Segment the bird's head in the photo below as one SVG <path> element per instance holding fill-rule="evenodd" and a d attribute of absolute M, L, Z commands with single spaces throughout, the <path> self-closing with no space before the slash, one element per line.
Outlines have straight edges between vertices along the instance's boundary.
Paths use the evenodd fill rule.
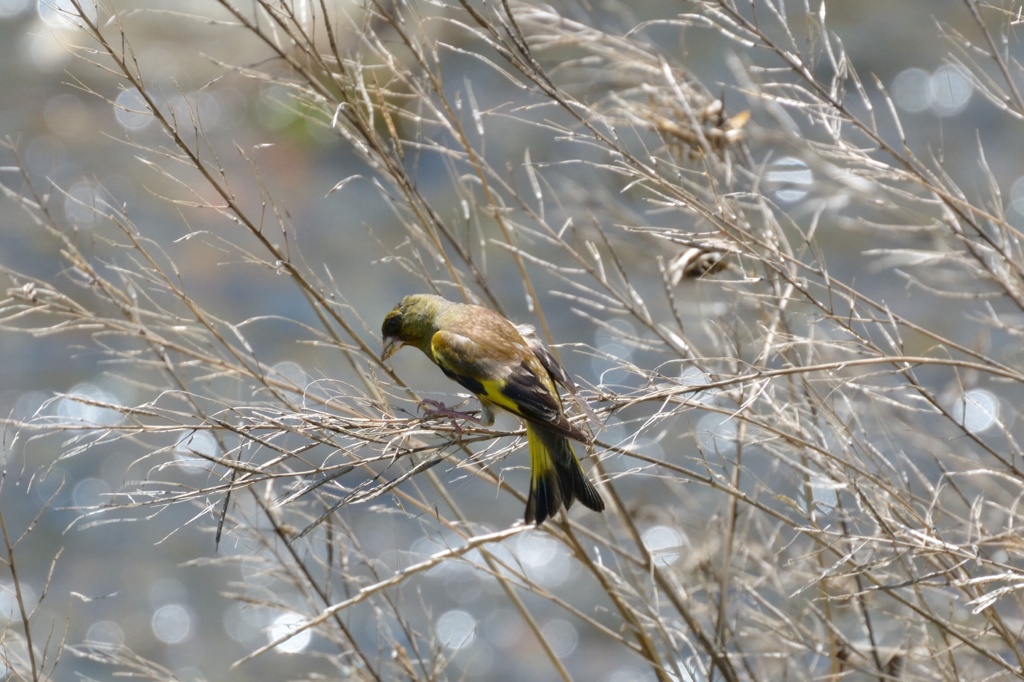
<path fill-rule="evenodd" d="M 382 326 L 383 347 L 381 357 L 382 361 L 386 360 L 404 345 L 412 345 L 430 355 L 430 340 L 437 329 L 435 320 L 437 315 L 444 307 L 453 305 L 441 297 L 427 294 L 415 294 L 407 296 L 385 316 Z"/>

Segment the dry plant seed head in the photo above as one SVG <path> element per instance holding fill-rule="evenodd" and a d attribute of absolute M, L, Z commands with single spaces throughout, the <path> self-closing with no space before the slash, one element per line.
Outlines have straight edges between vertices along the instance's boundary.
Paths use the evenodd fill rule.
<path fill-rule="evenodd" d="M 713 274 L 735 266 L 728 261 L 729 253 L 697 247 L 690 247 L 670 261 L 668 270 L 672 284 L 677 285 L 684 279 L 704 277 L 706 275 Z"/>

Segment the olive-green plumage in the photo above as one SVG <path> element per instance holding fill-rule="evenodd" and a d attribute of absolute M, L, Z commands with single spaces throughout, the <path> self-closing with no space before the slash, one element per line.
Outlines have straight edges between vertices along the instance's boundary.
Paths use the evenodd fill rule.
<path fill-rule="evenodd" d="M 531 465 L 531 486 L 525 514 L 525 522 L 540 524 L 563 506 L 568 509 L 576 498 L 593 511 L 603 511 L 604 502 L 581 468 L 568 439 L 589 443 L 591 438 L 570 423 L 564 414 L 556 383 L 574 391 L 572 381 L 540 341 L 492 310 L 479 306 L 455 303 L 435 295 L 418 294 L 405 297 L 385 318 L 382 327 L 384 361 L 405 344 L 418 348 L 449 377 L 475 394 L 481 400 L 483 423 L 493 422 L 493 407 L 502 408 L 525 420 Z"/>

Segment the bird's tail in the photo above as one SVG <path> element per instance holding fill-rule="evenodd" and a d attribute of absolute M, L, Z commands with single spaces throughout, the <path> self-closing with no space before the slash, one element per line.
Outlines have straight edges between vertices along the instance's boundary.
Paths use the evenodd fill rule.
<path fill-rule="evenodd" d="M 568 509 L 577 498 L 587 508 L 600 512 L 604 509 L 604 503 L 599 493 L 586 476 L 567 439 L 564 435 L 527 423 L 527 436 L 531 465 L 531 483 L 525 515 L 526 522 L 539 524 L 556 513 L 561 506 Z"/>

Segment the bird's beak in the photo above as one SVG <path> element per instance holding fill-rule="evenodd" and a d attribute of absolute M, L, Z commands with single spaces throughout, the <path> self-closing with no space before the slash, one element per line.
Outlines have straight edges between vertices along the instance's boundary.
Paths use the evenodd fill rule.
<path fill-rule="evenodd" d="M 398 350 L 402 347 L 403 343 L 396 336 L 389 336 L 383 338 L 383 346 L 381 356 L 381 362 L 385 361 L 393 355 Z"/>

